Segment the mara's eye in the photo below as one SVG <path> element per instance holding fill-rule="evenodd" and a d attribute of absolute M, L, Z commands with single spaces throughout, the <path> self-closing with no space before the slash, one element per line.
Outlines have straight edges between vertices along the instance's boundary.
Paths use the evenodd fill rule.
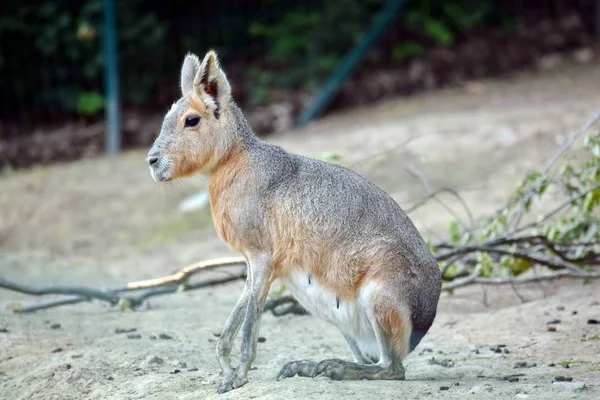
<path fill-rule="evenodd" d="M 193 116 L 188 116 L 185 121 L 185 127 L 192 127 L 196 126 L 199 122 L 200 121 L 200 117 L 195 115 L 191 115 Z"/>

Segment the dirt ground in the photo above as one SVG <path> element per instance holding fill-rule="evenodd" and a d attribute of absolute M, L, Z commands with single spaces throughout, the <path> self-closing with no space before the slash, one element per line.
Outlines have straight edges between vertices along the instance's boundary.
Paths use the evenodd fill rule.
<path fill-rule="evenodd" d="M 600 281 L 585 285 L 575 280 L 518 287 L 522 300 L 508 287 L 467 287 L 442 296 L 436 321 L 418 348 L 405 359 L 406 382 L 363 381 L 332 382 L 325 379 L 291 378 L 277 383 L 274 376 L 289 359 L 352 358 L 341 336 L 333 326 L 309 316 L 264 316 L 257 358 L 246 386 L 218 397 L 215 392 L 220 379 L 215 353 L 216 337 L 241 292 L 242 282 L 152 299 L 138 311 L 121 311 L 98 302 L 68 306 L 22 315 L 13 314 L 10 305 L 32 301 L 32 297 L 0 290 L 0 399 L 162 399 L 257 398 L 261 399 L 432 398 L 459 399 L 467 398 L 600 399 L 600 325 L 587 324 L 588 319 L 600 319 Z M 500 206 L 524 172 L 541 166 L 562 140 L 600 108 L 600 63 L 567 65 L 551 71 L 480 82 L 462 88 L 426 93 L 326 118 L 308 128 L 267 138 L 295 152 L 319 157 L 325 152 L 337 152 L 343 163 L 369 176 L 406 208 L 427 193 L 411 170 L 425 175 L 433 188 L 444 186 L 455 188 L 466 198 L 475 218 L 491 213 Z M 4 174 L 0 179 L 0 276 L 31 284 L 73 284 L 101 286 L 169 274 L 193 261 L 232 254 L 214 233 L 208 209 L 182 215 L 176 208 L 183 198 L 206 186 L 201 178 L 160 186 L 152 182 L 144 162 L 145 149 L 115 156 Z M 452 216 L 434 202 L 410 215 L 425 237 L 442 237 Z M 464 220 L 467 216 L 450 197 L 447 201 Z M 547 330 L 550 320 L 560 320 L 554 333 Z M 239 357 L 239 337 L 232 358 Z M 557 376 L 573 380 L 555 383 Z M 114 332 L 136 328 L 135 333 Z"/>

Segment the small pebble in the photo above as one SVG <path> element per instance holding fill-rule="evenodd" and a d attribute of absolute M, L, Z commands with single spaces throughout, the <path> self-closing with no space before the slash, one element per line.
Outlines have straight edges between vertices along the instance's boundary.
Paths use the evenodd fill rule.
<path fill-rule="evenodd" d="M 477 348 L 472 350 L 471 351 L 471 352 L 476 354 L 480 354 L 479 348 L 478 350 Z"/>
<path fill-rule="evenodd" d="M 595 319 L 588 319 L 587 324 L 599 324 L 599 321 Z"/>
<path fill-rule="evenodd" d="M 567 369 L 568 369 L 570 368 L 570 364 L 566 363 L 563 363 L 562 366 Z"/>
<path fill-rule="evenodd" d="M 509 376 L 507 380 L 510 382 L 518 382 L 519 380 L 519 378 L 517 377 L 511 376 L 510 378 Z"/>
<path fill-rule="evenodd" d="M 506 354 L 510 353 L 508 349 L 509 348 L 504 348 L 503 351 L 504 354 Z"/>
<path fill-rule="evenodd" d="M 537 366 L 537 364 L 535 363 L 530 363 L 526 361 L 521 361 L 523 362 L 519 362 L 515 363 L 514 368 L 531 368 Z"/>
<path fill-rule="evenodd" d="M 176 369 L 172 371 L 171 374 L 176 374 L 182 372 L 178 369 Z"/>
<path fill-rule="evenodd" d="M 259 342 L 257 343 L 262 343 L 266 342 L 266 338 L 264 337 L 258 337 L 257 341 Z"/>
<path fill-rule="evenodd" d="M 600 305 L 600 302 L 596 301 L 592 301 L 594 302 L 590 303 L 590 306 L 595 306 Z"/>
<path fill-rule="evenodd" d="M 188 369 L 188 372 L 194 372 L 198 371 L 198 368 L 194 368 L 196 367 Z"/>
<path fill-rule="evenodd" d="M 219 332 L 213 332 L 213 336 L 218 337 L 222 336 L 221 335 L 221 333 Z"/>
<path fill-rule="evenodd" d="M 550 363 L 549 362 L 548 367 L 555 367 L 556 364 L 554 363 Z"/>
<path fill-rule="evenodd" d="M 129 333 L 136 332 L 137 330 L 137 328 L 127 328 L 129 329 L 121 328 L 116 328 L 114 332 L 116 333 L 114 334 Z"/>
<path fill-rule="evenodd" d="M 435 359 L 435 357 L 433 357 L 429 360 L 429 364 L 432 365 L 438 365 L 443 367 L 448 368 L 454 367 L 454 361 L 453 361 L 449 359 L 445 359 L 441 360 Z"/>
<path fill-rule="evenodd" d="M 149 338 L 151 340 L 155 340 L 158 338 L 154 335 L 150 335 Z"/>
<path fill-rule="evenodd" d="M 440 386 L 439 390 L 441 391 L 445 391 L 450 389 L 450 387 L 448 386 Z"/>
<path fill-rule="evenodd" d="M 9 331 L 8 329 L 4 327 L 0 327 L 0 333 L 8 333 Z"/>
<path fill-rule="evenodd" d="M 549 326 L 547 329 L 548 332 L 556 332 L 557 330 L 555 326 Z"/>
<path fill-rule="evenodd" d="M 572 377 L 558 376 L 557 376 L 553 379 L 558 382 L 572 381 L 573 379 Z"/>
<path fill-rule="evenodd" d="M 60 329 L 61 327 L 62 326 L 58 323 L 57 323 L 50 325 L 50 329 L 56 330 L 54 329 Z"/>
<path fill-rule="evenodd" d="M 455 386 L 459 386 L 459 382 L 455 382 L 454 385 Z"/>
<path fill-rule="evenodd" d="M 110 376 L 106 379 L 111 380 L 115 379 L 111 376 Z"/>
<path fill-rule="evenodd" d="M 82 354 L 74 354 L 70 357 L 74 359 L 81 358 L 85 355 Z"/>
<path fill-rule="evenodd" d="M 578 311 L 572 311 L 572 315 L 577 315 L 578 313 Z"/>
<path fill-rule="evenodd" d="M 164 333 L 162 333 L 158 335 L 158 338 L 161 339 L 169 340 L 172 339 L 172 336 L 169 335 Z"/>
<path fill-rule="evenodd" d="M 71 364 L 65 364 L 64 367 L 66 370 L 70 370 L 72 368 Z"/>
<path fill-rule="evenodd" d="M 62 352 L 63 350 L 63 349 L 59 347 L 54 349 L 50 352 L 55 353 Z"/>
<path fill-rule="evenodd" d="M 559 324 L 561 323 L 561 320 L 555 319 L 551 320 L 547 322 L 548 325 Z"/>
<path fill-rule="evenodd" d="M 129 339 L 141 339 L 141 334 L 137 333 L 132 333 L 125 336 Z"/>
<path fill-rule="evenodd" d="M 557 310 L 560 311 L 564 311 L 565 309 L 565 307 L 563 306 L 557 306 Z"/>

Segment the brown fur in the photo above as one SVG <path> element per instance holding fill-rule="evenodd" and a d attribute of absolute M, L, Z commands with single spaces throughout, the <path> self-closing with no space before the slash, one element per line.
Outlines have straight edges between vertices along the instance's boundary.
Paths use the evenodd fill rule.
<path fill-rule="evenodd" d="M 318 284 L 335 293 L 341 300 L 353 303 L 366 278 L 372 276 L 380 275 L 379 266 L 383 265 L 382 255 L 378 248 L 373 248 L 361 254 L 354 254 L 346 249 L 340 249 L 331 238 L 324 238 L 316 236 L 304 228 L 302 222 L 290 217 L 285 211 L 281 212 L 281 208 L 271 207 L 271 227 L 270 231 L 272 235 L 271 240 L 272 252 L 277 275 L 283 275 L 297 268 L 303 268 L 314 277 Z"/>
<path fill-rule="evenodd" d="M 408 340 L 410 333 L 412 329 L 409 316 L 401 315 L 397 308 L 384 302 L 378 302 L 375 306 L 375 316 L 377 321 L 385 334 L 389 339 L 394 352 L 397 356 L 400 359 L 404 358 L 408 352 L 409 345 Z"/>
<path fill-rule="evenodd" d="M 197 137 L 199 128 L 192 128 L 185 132 L 186 138 L 182 141 L 186 146 L 179 145 L 172 149 L 174 165 L 171 179 L 181 178 L 192 175 L 198 171 L 203 169 L 212 158 L 216 150 L 211 149 L 199 157 L 194 150 L 197 146 L 192 144 L 198 141 Z M 189 100 L 188 107 L 182 115 L 178 122 L 182 127 L 187 117 L 194 114 L 195 115 L 205 116 L 207 113 L 205 105 L 194 95 L 190 95 Z"/>
<path fill-rule="evenodd" d="M 223 195 L 229 190 L 237 179 L 244 171 L 248 160 L 246 154 L 237 148 L 235 148 L 217 164 L 212 171 L 209 182 L 209 194 L 213 221 L 216 231 L 220 238 L 230 245 L 234 250 L 243 251 L 245 249 L 236 232 L 235 223 L 232 218 L 232 212 L 235 208 L 234 200 L 224 200 L 229 197 Z"/>

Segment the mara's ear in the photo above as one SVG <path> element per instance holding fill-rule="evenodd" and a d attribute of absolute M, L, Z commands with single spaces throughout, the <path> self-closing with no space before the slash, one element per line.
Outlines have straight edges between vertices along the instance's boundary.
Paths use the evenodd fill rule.
<path fill-rule="evenodd" d="M 220 112 L 225 109 L 231 97 L 231 88 L 226 75 L 220 67 L 216 53 L 212 50 L 207 53 L 202 62 L 196 75 L 194 82 L 194 94 L 200 98 L 207 107 L 213 111 L 216 118 L 219 118 Z"/>
<path fill-rule="evenodd" d="M 194 82 L 195 77 L 200 67 L 200 62 L 198 57 L 192 53 L 188 53 L 185 57 L 182 67 L 181 72 L 180 84 L 181 88 L 182 96 L 184 97 L 188 95 L 192 92 L 193 88 Z"/>

